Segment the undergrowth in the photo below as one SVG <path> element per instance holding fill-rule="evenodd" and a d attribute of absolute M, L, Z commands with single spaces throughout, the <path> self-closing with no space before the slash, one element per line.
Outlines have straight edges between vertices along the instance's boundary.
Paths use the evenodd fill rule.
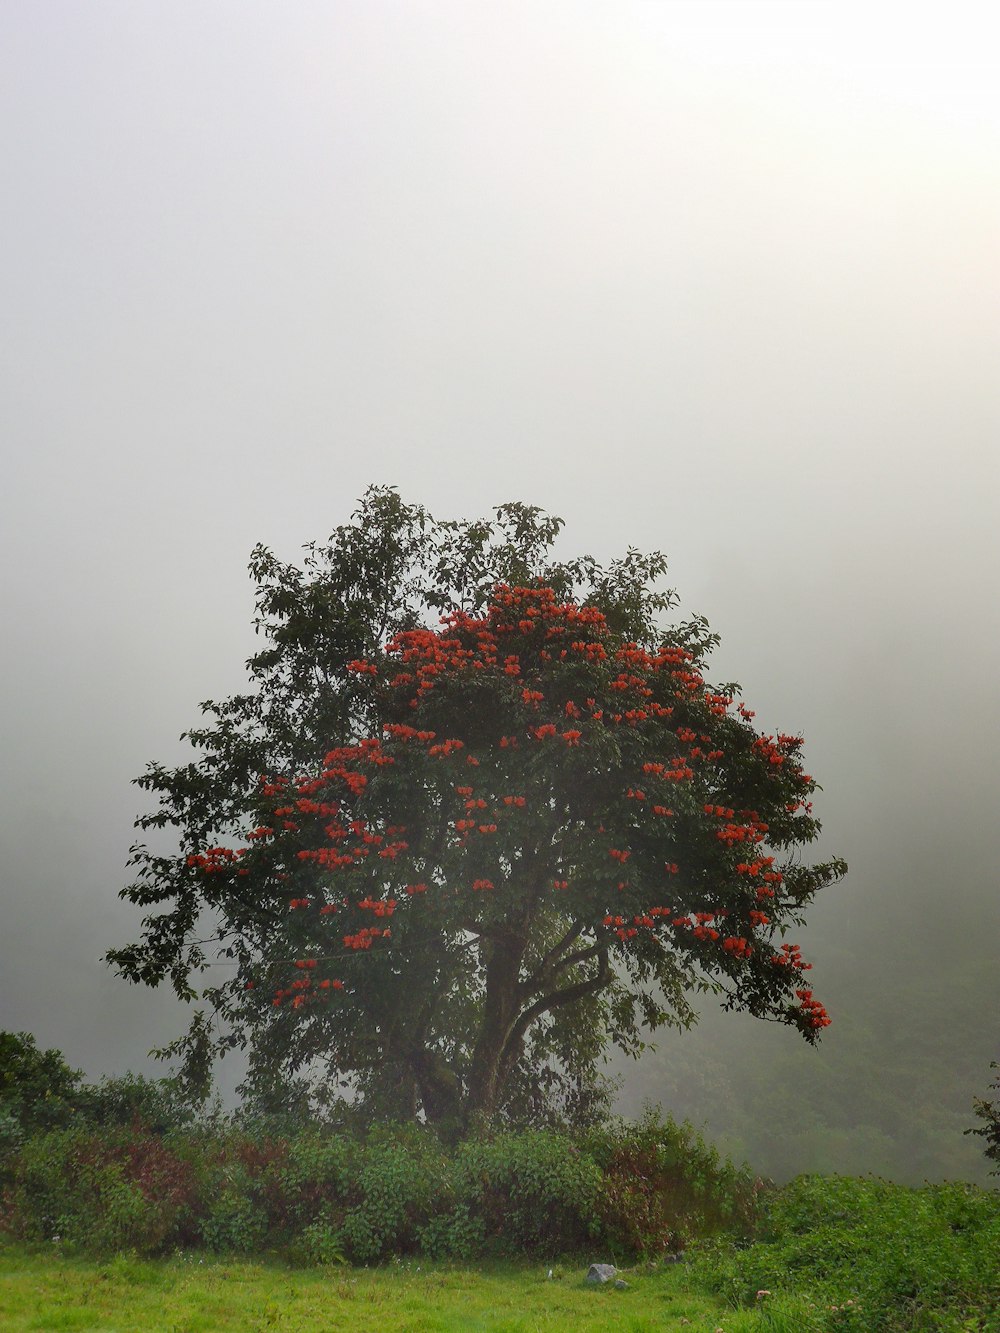
<path fill-rule="evenodd" d="M 550 1130 L 482 1135 L 448 1148 L 426 1129 L 411 1125 L 373 1128 L 364 1135 L 314 1129 L 284 1136 L 251 1127 L 180 1128 L 159 1135 L 137 1123 L 99 1132 L 90 1126 L 33 1135 L 8 1155 L 3 1166 L 0 1229 L 23 1243 L 52 1241 L 98 1255 L 127 1250 L 139 1255 L 161 1255 L 182 1247 L 245 1255 L 278 1252 L 300 1262 L 376 1263 L 395 1255 L 420 1254 L 436 1259 L 569 1253 L 595 1245 L 623 1259 L 678 1250 L 694 1236 L 718 1233 L 753 1234 L 763 1186 L 746 1171 L 719 1157 L 691 1127 L 649 1114 L 638 1125 L 615 1123 L 576 1137 Z"/>

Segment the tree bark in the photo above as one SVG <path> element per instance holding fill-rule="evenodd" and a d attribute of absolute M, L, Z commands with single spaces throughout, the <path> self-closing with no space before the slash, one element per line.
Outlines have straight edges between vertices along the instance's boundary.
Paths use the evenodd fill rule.
<path fill-rule="evenodd" d="M 466 1106 L 466 1119 L 478 1113 L 489 1117 L 495 1111 L 500 1087 L 501 1063 L 512 1027 L 518 1016 L 518 987 L 521 964 L 526 946 L 524 937 L 510 936 L 489 942 L 483 1019 L 472 1057 Z"/>

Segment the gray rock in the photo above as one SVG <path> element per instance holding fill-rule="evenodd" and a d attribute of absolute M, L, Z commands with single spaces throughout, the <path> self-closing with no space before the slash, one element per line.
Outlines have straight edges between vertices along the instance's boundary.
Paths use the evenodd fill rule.
<path fill-rule="evenodd" d="M 607 1264 L 595 1264 L 590 1267 L 585 1280 L 589 1283 L 600 1284 L 614 1279 L 617 1271 L 613 1265 Z"/>
<path fill-rule="evenodd" d="M 614 1287 L 618 1290 L 627 1290 L 629 1287 L 629 1283 L 620 1278 L 615 1280 Z"/>

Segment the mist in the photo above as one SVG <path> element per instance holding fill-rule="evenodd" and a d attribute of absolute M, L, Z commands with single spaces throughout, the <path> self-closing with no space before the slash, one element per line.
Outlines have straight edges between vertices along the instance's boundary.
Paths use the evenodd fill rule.
<path fill-rule="evenodd" d="M 88 1074 L 163 1071 L 147 1054 L 180 1033 L 187 1016 L 169 994 L 131 989 L 100 962 L 105 950 L 136 937 L 139 915 L 117 899 L 142 795 L 129 784 L 149 760 L 180 763 L 200 702 L 239 690 L 254 642 L 247 557 L 258 540 L 288 559 L 344 521 L 369 482 L 392 484 L 440 517 L 473 517 L 516 498 L 564 517 L 561 552 L 610 558 L 630 547 L 665 550 L 683 611 L 703 613 L 721 637 L 713 676 L 739 682 L 762 727 L 802 732 L 824 831 L 819 853 L 846 857 L 849 879 L 821 895 L 798 938 L 834 1024 L 815 1051 L 791 1034 L 707 1009 L 701 1027 L 622 1067 L 624 1109 L 650 1098 L 693 1118 L 772 1174 L 816 1168 L 978 1178 L 980 1153 L 962 1131 L 998 1057 L 996 955 L 1000 912 L 994 849 L 1000 650 L 997 604 L 999 104 L 993 61 L 1000 21 L 982 5 L 951 5 L 946 22 L 889 5 L 746 3 L 499 3 L 177 4 L 8 2 L 0 13 L 0 148 L 4 484 L 0 491 L 3 619 L 0 1024 L 59 1048 Z"/>

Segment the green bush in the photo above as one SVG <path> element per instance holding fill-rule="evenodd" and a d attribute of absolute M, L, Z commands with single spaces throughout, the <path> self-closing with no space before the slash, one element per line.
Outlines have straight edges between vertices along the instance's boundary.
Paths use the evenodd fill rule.
<path fill-rule="evenodd" d="M 17 1121 L 23 1131 L 29 1134 L 67 1127 L 74 1122 L 81 1072 L 70 1068 L 59 1051 L 55 1049 L 41 1051 L 32 1034 L 3 1031 L 0 1035 L 0 1111 Z"/>
<path fill-rule="evenodd" d="M 984 1152 L 987 1158 L 996 1164 L 991 1170 L 990 1175 L 1000 1175 L 1000 1097 L 992 1101 L 982 1098 L 975 1098 L 973 1104 L 976 1115 L 983 1123 L 964 1132 L 983 1138 L 985 1142 Z M 990 1083 L 990 1090 L 1000 1094 L 1000 1074 Z M 1000 1069 L 1000 1064 L 992 1062 L 990 1067 L 994 1070 Z"/>
<path fill-rule="evenodd" d="M 327 1218 L 322 1216 L 304 1227 L 290 1251 L 291 1257 L 299 1262 L 310 1265 L 324 1265 L 343 1264 L 347 1262 L 342 1246 L 340 1228 Z"/>
<path fill-rule="evenodd" d="M 652 1254 L 681 1249 L 691 1237 L 727 1231 L 746 1236 L 754 1234 L 767 1184 L 748 1170 L 721 1157 L 687 1122 L 680 1124 L 649 1110 L 637 1124 L 618 1122 L 593 1132 L 585 1142 L 602 1171 L 603 1182 L 598 1212 L 607 1237 L 629 1252 Z"/>
<path fill-rule="evenodd" d="M 184 1226 L 195 1202 L 195 1183 L 190 1165 L 152 1136 L 123 1132 L 103 1138 L 83 1128 L 38 1135 L 27 1141 L 8 1171 L 3 1201 L 4 1228 L 17 1238 L 36 1242 L 56 1239 L 100 1254 L 129 1248 L 141 1253 L 155 1253 L 186 1239 Z"/>
<path fill-rule="evenodd" d="M 95 1084 L 82 1084 L 76 1098 L 77 1116 L 99 1128 L 140 1126 L 159 1136 L 188 1125 L 194 1120 L 194 1110 L 171 1079 L 149 1079 L 144 1076 L 128 1073 L 124 1076 L 104 1077 Z"/>
<path fill-rule="evenodd" d="M 370 1130 L 364 1137 L 312 1129 L 287 1138 L 219 1122 L 197 1124 L 160 1135 L 136 1121 L 98 1133 L 87 1126 L 21 1139 L 19 1123 L 7 1124 L 0 1227 L 21 1240 L 61 1240 L 99 1254 L 124 1248 L 149 1256 L 178 1247 L 202 1246 L 216 1252 L 280 1251 L 307 1262 L 378 1262 L 392 1255 L 421 1252 L 433 1258 L 470 1259 L 489 1254 L 560 1254 L 599 1244 L 619 1256 L 674 1247 L 680 1235 L 725 1224 L 745 1233 L 754 1189 L 749 1177 L 719 1160 L 688 1128 L 648 1119 L 639 1126 L 612 1126 L 579 1141 L 553 1130 L 483 1136 L 447 1149 L 430 1130 L 410 1125 Z"/>
<path fill-rule="evenodd" d="M 429 1259 L 469 1261 L 481 1255 L 486 1248 L 486 1228 L 482 1216 L 473 1216 L 469 1202 L 456 1205 L 450 1212 L 431 1217 L 418 1231 L 418 1247 Z"/>
<path fill-rule="evenodd" d="M 592 1157 L 564 1135 L 551 1130 L 503 1134 L 490 1140 L 471 1140 L 459 1145 L 456 1155 L 460 1196 L 470 1219 L 478 1221 L 489 1247 L 503 1253 L 542 1251 L 557 1252 L 579 1248 L 598 1234 L 597 1212 L 602 1190 L 601 1172 Z"/>
<path fill-rule="evenodd" d="M 322 1217 L 325 1225 L 340 1225 L 346 1212 L 352 1189 L 361 1169 L 361 1148 L 357 1142 L 342 1134 L 324 1135 L 310 1131 L 283 1141 L 261 1174 L 261 1195 L 271 1228 L 293 1234 Z"/>
<path fill-rule="evenodd" d="M 963 1327 L 961 1321 L 1000 1305 L 1000 1195 L 965 1184 L 932 1185 L 916 1190 L 878 1180 L 802 1176 L 778 1193 L 771 1202 L 760 1242 L 743 1251 L 720 1246 L 703 1252 L 697 1264 L 706 1280 L 736 1303 L 753 1304 L 758 1290 L 811 1292 L 822 1306 L 836 1315 L 835 1327 L 862 1330 L 915 1330 Z"/>
<path fill-rule="evenodd" d="M 21 1149 L 27 1136 L 19 1117 L 12 1108 L 0 1104 L 0 1181 L 5 1177 Z"/>
<path fill-rule="evenodd" d="M 215 1252 L 249 1254 L 262 1248 L 267 1235 L 267 1220 L 254 1196 L 253 1181 L 245 1170 L 237 1168 L 226 1171 L 223 1180 L 215 1181 L 223 1188 L 215 1190 L 205 1202 L 199 1224 L 200 1238 L 205 1247 Z"/>
<path fill-rule="evenodd" d="M 449 1209 L 454 1200 L 453 1167 L 443 1148 L 429 1132 L 420 1133 L 412 1127 L 398 1127 L 392 1130 L 372 1131 L 360 1157 L 358 1174 L 351 1191 L 351 1206 L 347 1211 L 340 1234 L 348 1257 L 354 1262 L 367 1263 L 416 1249 L 420 1226 L 432 1215 Z"/>

